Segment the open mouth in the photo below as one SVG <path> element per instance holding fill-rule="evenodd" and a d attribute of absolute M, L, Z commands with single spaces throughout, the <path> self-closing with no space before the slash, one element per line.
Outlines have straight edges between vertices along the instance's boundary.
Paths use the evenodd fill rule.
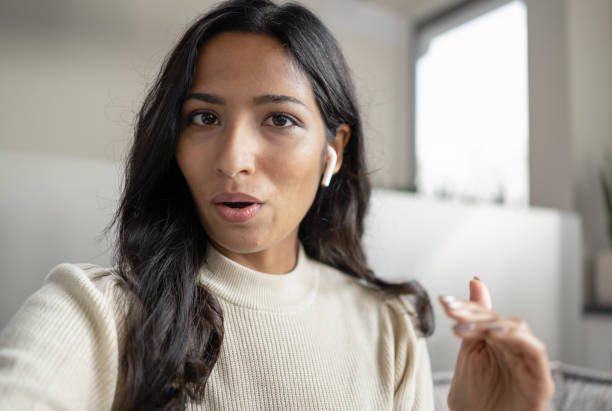
<path fill-rule="evenodd" d="M 228 207 L 233 208 L 239 208 L 239 209 L 247 207 L 253 204 L 255 204 L 251 202 L 223 202 L 222 204 Z"/>
<path fill-rule="evenodd" d="M 226 192 L 215 195 L 212 199 L 212 202 L 219 216 L 223 219 L 231 223 L 244 223 L 254 217 L 261 209 L 264 206 L 264 202 L 253 196 L 245 193 L 237 192 Z"/>

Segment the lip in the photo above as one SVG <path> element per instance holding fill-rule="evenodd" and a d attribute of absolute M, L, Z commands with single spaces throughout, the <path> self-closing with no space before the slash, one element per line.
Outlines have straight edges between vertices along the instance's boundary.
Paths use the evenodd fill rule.
<path fill-rule="evenodd" d="M 233 193 L 227 192 L 216 195 L 211 201 L 216 204 L 218 203 L 231 202 L 246 202 L 262 204 L 263 202 L 257 198 L 244 193 L 239 192 Z"/>
<path fill-rule="evenodd" d="M 215 196 L 212 201 L 220 217 L 229 222 L 234 223 L 242 223 L 248 221 L 256 215 L 263 205 L 262 201 L 255 197 L 242 193 L 231 193 L 225 192 Z M 252 203 L 251 205 L 240 208 L 233 208 L 223 204 L 229 202 L 239 202 Z"/>
<path fill-rule="evenodd" d="M 261 208 L 263 204 L 259 203 L 254 203 L 248 206 L 241 208 L 233 208 L 225 205 L 221 203 L 216 203 L 215 207 L 220 216 L 225 220 L 232 223 L 242 223 L 247 221 L 254 217 Z"/>

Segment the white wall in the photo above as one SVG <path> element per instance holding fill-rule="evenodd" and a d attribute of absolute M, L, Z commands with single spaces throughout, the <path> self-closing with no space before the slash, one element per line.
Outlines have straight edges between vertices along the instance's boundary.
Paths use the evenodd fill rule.
<path fill-rule="evenodd" d="M 2 195 L 0 203 L 0 329 L 3 328 L 25 299 L 41 286 L 45 275 L 56 265 L 63 262 L 89 262 L 108 267 L 110 262 L 110 238 L 101 237 L 101 233 L 110 220 L 116 206 L 120 171 L 115 164 L 100 160 L 84 159 L 75 157 L 6 150 L 0 150 L 0 191 Z"/>

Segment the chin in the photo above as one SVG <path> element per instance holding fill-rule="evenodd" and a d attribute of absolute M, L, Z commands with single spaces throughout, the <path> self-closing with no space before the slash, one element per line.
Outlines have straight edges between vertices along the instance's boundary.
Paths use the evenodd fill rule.
<path fill-rule="evenodd" d="M 229 236 L 211 237 L 212 242 L 216 244 L 217 246 L 237 254 L 249 254 L 262 251 L 268 248 L 265 241 L 255 236 L 242 235 L 238 236 Z"/>

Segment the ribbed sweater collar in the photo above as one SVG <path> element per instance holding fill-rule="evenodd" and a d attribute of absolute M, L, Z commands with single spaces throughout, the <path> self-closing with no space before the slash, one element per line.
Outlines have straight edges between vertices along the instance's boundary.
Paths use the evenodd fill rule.
<path fill-rule="evenodd" d="M 259 311 L 278 312 L 292 312 L 301 310 L 311 304 L 315 297 L 317 291 L 319 279 L 319 272 L 313 261 L 306 255 L 301 243 L 299 247 L 297 264 L 291 272 L 284 274 L 273 274 L 265 273 L 248 268 L 230 259 L 222 254 L 212 246 L 208 246 L 206 254 L 206 262 L 202 268 L 200 275 L 200 281 L 215 295 L 235 305 Z"/>

